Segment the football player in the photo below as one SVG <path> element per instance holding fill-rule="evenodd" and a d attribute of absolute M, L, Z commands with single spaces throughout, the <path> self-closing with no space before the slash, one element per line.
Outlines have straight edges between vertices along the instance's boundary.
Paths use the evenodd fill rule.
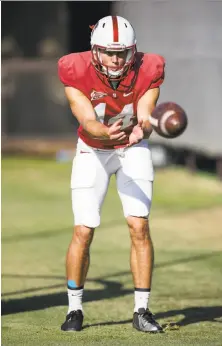
<path fill-rule="evenodd" d="M 100 212 L 109 184 L 110 176 L 115 173 L 118 193 L 122 203 L 123 210 L 129 229 L 131 240 L 131 256 L 130 263 L 134 286 L 134 300 L 133 327 L 144 332 L 161 332 L 162 328 L 154 318 L 148 307 L 151 286 L 153 263 L 153 246 L 150 234 L 149 223 L 149 216 L 152 198 L 152 188 L 154 176 L 150 150 L 147 139 L 153 130 L 148 118 L 156 105 L 160 93 L 159 88 L 164 79 L 164 59 L 160 55 L 137 52 L 135 32 L 129 21 L 119 16 L 108 16 L 99 20 L 92 29 L 91 36 L 91 51 L 74 53 L 61 57 L 58 63 L 58 71 L 59 77 L 65 88 L 65 93 L 73 114 L 79 122 L 77 149 L 73 163 L 71 179 L 72 203 L 74 218 L 74 233 L 68 249 L 66 263 L 68 297 L 69 305 L 66 319 L 60 328 L 64 331 L 78 331 L 82 330 L 83 318 L 82 297 L 89 264 L 89 254 L 95 228 L 100 225 Z"/>

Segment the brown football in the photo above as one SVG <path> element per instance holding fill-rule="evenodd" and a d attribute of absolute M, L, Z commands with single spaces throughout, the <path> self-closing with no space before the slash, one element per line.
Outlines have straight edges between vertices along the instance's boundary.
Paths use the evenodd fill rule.
<path fill-rule="evenodd" d="M 177 104 L 173 102 L 166 102 L 162 103 L 155 107 L 150 117 L 150 122 L 154 130 L 161 136 L 167 138 L 175 138 L 181 135 L 185 130 L 187 126 L 188 122 L 187 116 L 183 108 Z"/>

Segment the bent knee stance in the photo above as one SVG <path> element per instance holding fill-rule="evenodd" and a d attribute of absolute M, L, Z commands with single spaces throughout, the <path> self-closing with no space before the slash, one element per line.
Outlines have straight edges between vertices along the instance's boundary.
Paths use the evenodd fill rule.
<path fill-rule="evenodd" d="M 81 226 L 80 225 L 74 227 L 74 232 L 72 240 L 74 242 L 82 245 L 85 247 L 89 247 L 91 243 L 93 236 L 94 232 L 94 228 L 90 228 L 82 225 Z"/>
<path fill-rule="evenodd" d="M 130 231 L 130 235 L 133 242 L 138 242 L 150 239 L 149 227 L 149 223 L 148 219 L 145 218 L 129 216 L 128 218 L 127 216 L 127 221 Z"/>

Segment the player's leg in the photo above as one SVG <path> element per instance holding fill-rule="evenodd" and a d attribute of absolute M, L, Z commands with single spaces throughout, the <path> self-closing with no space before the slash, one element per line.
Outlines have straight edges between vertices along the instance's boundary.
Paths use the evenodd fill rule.
<path fill-rule="evenodd" d="M 82 303 L 84 284 L 89 266 L 90 256 L 90 245 L 93 238 L 94 230 L 100 223 L 100 209 L 108 187 L 109 180 L 109 176 L 104 167 L 101 161 L 96 154 L 91 148 L 81 145 L 81 149 L 77 148 L 77 153 L 73 163 L 71 182 L 72 194 L 72 204 L 75 221 L 74 232 L 68 249 L 66 261 L 67 282 L 68 290 L 69 305 L 67 317 L 65 322 L 61 328 L 66 331 L 76 331 L 82 329 L 83 316 L 82 311 Z"/>
<path fill-rule="evenodd" d="M 130 262 L 134 285 L 134 306 L 133 323 L 133 327 L 141 331 L 146 332 L 162 332 L 162 328 L 154 318 L 148 307 L 151 288 L 152 276 L 153 269 L 154 255 L 152 240 L 150 234 L 149 223 L 148 219 L 140 217 L 128 216 L 127 221 L 129 227 L 131 239 L 131 258 Z"/>
<path fill-rule="evenodd" d="M 93 239 L 94 229 L 87 227 L 83 225 L 79 225 L 74 227 L 73 235 L 67 252 L 66 261 L 67 290 L 68 296 L 68 310 L 65 322 L 62 324 L 61 329 L 64 331 L 79 331 L 82 329 L 83 319 L 83 313 L 82 302 L 83 298 L 84 286 L 85 281 L 89 266 L 90 258 L 90 245 Z"/>
<path fill-rule="evenodd" d="M 150 209 L 152 197 L 152 182 L 148 181 L 136 180 L 136 179 L 123 186 L 119 180 L 119 183 L 124 187 L 119 189 L 126 219 L 129 228 L 131 240 L 131 248 L 130 263 L 135 290 L 135 302 L 134 311 L 137 311 L 141 308 L 147 309 L 148 307 L 150 293 L 154 258 L 154 253 L 152 241 L 150 233 L 149 222 L 148 217 Z M 127 195 L 127 191 L 135 196 L 132 201 L 131 196 Z M 140 203 L 144 203 L 144 205 L 140 208 Z M 125 179 L 124 175 L 121 179 Z"/>
<path fill-rule="evenodd" d="M 152 274 L 153 268 L 154 254 L 152 240 L 150 235 L 149 224 L 148 219 L 140 217 L 128 216 L 127 221 L 130 233 L 131 241 L 131 250 L 130 263 L 133 279 L 135 290 L 135 304 L 134 311 L 138 311 L 139 308 L 143 308 L 147 309 L 151 286 Z"/>
<path fill-rule="evenodd" d="M 153 332 L 161 331 L 161 328 L 154 319 L 148 308 L 152 277 L 154 254 L 148 219 L 151 207 L 153 184 L 153 170 L 150 151 L 146 141 L 143 141 L 138 144 L 126 150 L 125 155 L 121 160 L 121 167 L 117 173 L 117 182 L 118 190 L 122 203 L 124 212 L 130 232 L 131 242 L 131 257 L 130 262 L 135 290 L 134 295 L 135 300 L 133 324 L 138 330 Z"/>

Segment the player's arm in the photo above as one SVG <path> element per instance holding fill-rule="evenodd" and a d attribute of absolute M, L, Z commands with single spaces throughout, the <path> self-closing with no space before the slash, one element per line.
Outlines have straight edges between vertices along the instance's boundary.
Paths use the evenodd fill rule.
<path fill-rule="evenodd" d="M 141 124 L 144 134 L 144 138 L 149 138 L 152 132 L 152 126 L 149 120 L 151 114 L 155 107 L 158 100 L 160 94 L 160 90 L 159 87 L 155 87 L 157 88 L 150 89 L 142 96 L 138 102 L 137 109 L 137 113 L 138 123 Z"/>
<path fill-rule="evenodd" d="M 120 130 L 122 123 L 121 119 L 117 121 L 110 127 L 108 127 L 96 120 L 96 115 L 93 107 L 89 99 L 79 90 L 75 88 L 67 86 L 65 89 L 65 93 L 71 108 L 72 113 L 78 121 L 82 126 L 84 130 L 88 132 L 92 137 L 100 139 L 114 139 L 121 140 L 125 138 L 126 136 L 124 132 L 120 132 Z"/>

